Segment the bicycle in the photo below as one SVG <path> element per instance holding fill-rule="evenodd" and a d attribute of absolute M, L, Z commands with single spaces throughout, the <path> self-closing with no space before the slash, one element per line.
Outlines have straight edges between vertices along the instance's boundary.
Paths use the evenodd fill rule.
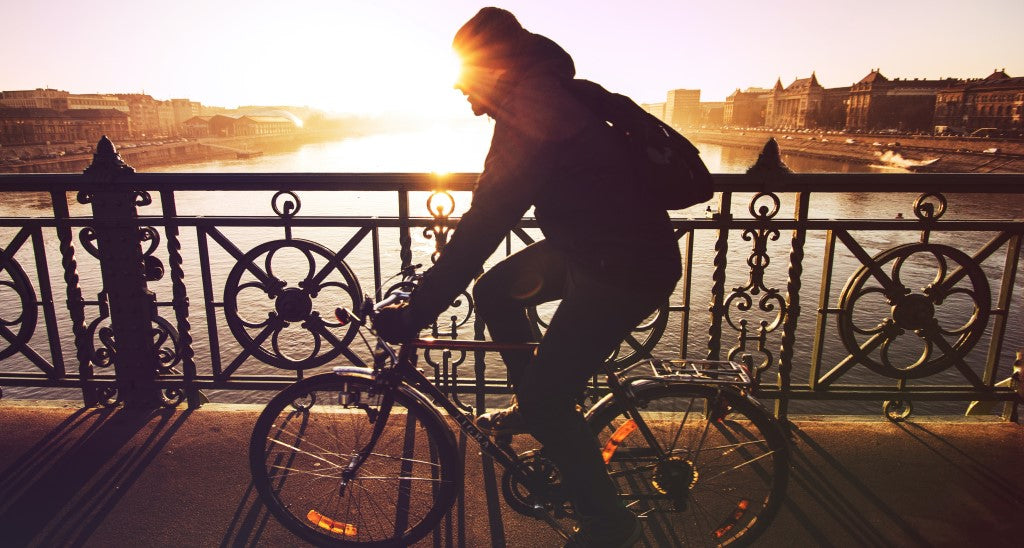
<path fill-rule="evenodd" d="M 543 449 L 516 454 L 506 440 L 492 440 L 475 426 L 473 417 L 458 407 L 416 368 L 417 349 L 445 349 L 469 351 L 521 350 L 535 345 L 460 340 L 418 339 L 401 344 L 397 351 L 378 337 L 372 367 L 338 366 L 331 372 L 299 381 L 275 395 L 258 418 L 250 441 L 249 456 L 254 485 L 269 510 L 286 528 L 312 544 L 334 546 L 402 546 L 412 544 L 436 528 L 462 489 L 463 467 L 452 428 L 458 428 L 479 443 L 481 451 L 503 467 L 502 494 L 515 511 L 544 520 L 564 537 L 568 536 L 556 519 L 573 515 L 571 507 L 560 488 L 558 470 L 544 457 Z M 585 416 L 598 436 L 604 458 L 626 505 L 641 518 L 646 538 L 657 546 L 749 543 L 764 531 L 780 507 L 788 481 L 789 441 L 776 419 L 749 395 L 757 381 L 744 365 L 729 361 L 675 360 L 645 360 L 620 371 L 605 371 L 610 392 L 586 410 Z M 397 290 L 375 305 L 368 297 L 356 315 L 339 309 L 339 319 L 366 328 L 376 310 L 410 295 Z"/>

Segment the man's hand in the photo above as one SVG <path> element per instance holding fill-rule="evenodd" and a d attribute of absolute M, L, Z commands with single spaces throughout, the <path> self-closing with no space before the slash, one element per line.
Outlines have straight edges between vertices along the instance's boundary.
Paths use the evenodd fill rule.
<path fill-rule="evenodd" d="M 388 342 L 394 344 L 398 344 L 414 338 L 420 330 L 413 323 L 408 303 L 402 303 L 389 305 L 379 310 L 373 320 L 373 326 L 379 336 Z"/>

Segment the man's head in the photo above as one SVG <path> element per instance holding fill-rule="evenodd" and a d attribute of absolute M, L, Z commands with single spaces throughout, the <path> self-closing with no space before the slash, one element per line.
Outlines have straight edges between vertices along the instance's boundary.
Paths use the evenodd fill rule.
<path fill-rule="evenodd" d="M 529 34 L 520 24 L 513 14 L 500 8 L 485 7 L 459 29 L 454 38 L 452 47 L 461 59 L 461 71 L 455 87 L 465 94 L 476 115 L 494 112 L 496 93 L 500 79 L 509 70 L 513 68 L 522 40 Z"/>

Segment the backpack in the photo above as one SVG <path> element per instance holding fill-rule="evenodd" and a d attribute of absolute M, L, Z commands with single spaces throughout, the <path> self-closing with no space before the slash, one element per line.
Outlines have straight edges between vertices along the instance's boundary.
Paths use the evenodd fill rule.
<path fill-rule="evenodd" d="M 638 177 L 645 185 L 651 196 L 667 210 L 680 209 L 709 200 L 713 194 L 713 184 L 711 175 L 699 156 L 699 151 L 691 142 L 665 123 L 644 110 L 627 96 L 610 92 L 598 84 L 587 80 L 575 79 L 564 83 L 573 96 L 620 135 L 628 150 Z"/>

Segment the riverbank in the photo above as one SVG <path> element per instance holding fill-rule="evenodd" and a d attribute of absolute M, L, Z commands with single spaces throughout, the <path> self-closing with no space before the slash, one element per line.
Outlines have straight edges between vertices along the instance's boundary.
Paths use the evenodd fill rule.
<path fill-rule="evenodd" d="M 214 160 L 242 158 L 293 151 L 306 144 L 335 141 L 356 135 L 335 130 L 307 131 L 276 135 L 192 139 L 155 143 L 115 142 L 119 154 L 127 164 L 139 170 L 150 169 L 165 166 Z M 18 163 L 0 163 L 0 173 L 75 173 L 83 171 L 92 161 L 93 147 L 81 147 L 69 152 L 61 150 L 61 155 L 50 153 L 54 157 L 34 159 Z"/>
<path fill-rule="evenodd" d="M 833 132 L 755 130 L 690 130 L 685 135 L 695 143 L 713 144 L 728 147 L 761 149 L 770 137 L 775 137 L 783 154 L 850 162 L 865 166 L 880 166 L 904 169 L 917 172 L 980 173 L 1024 173 L 1024 141 L 999 139 L 955 138 L 908 135 L 852 134 Z"/>

